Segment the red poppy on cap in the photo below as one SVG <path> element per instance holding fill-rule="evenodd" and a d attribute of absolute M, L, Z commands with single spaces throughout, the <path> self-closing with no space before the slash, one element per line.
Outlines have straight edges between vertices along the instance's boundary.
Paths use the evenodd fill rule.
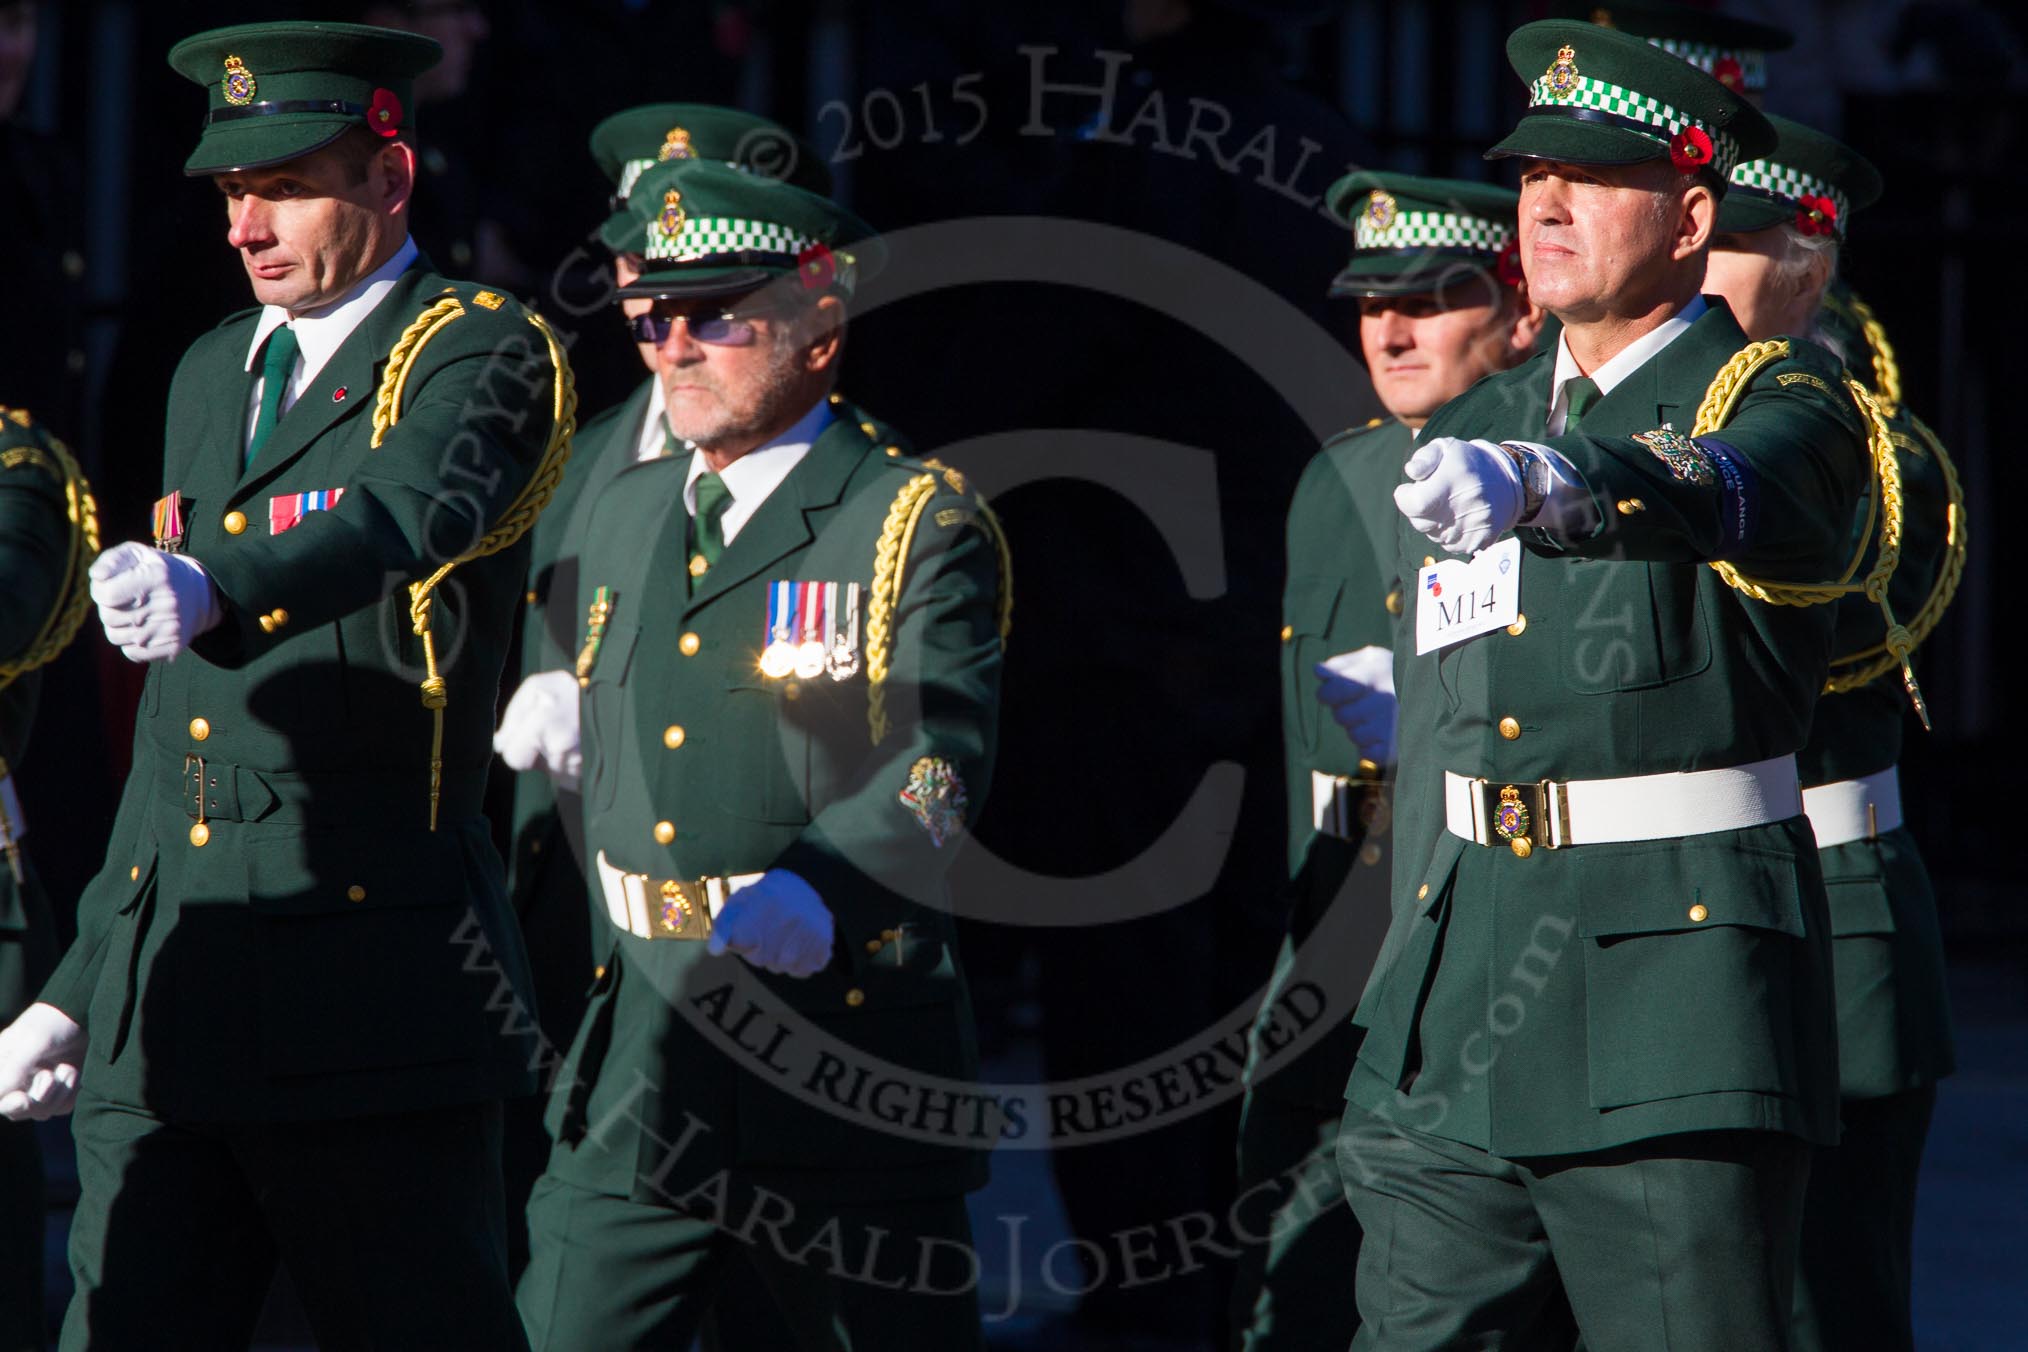
<path fill-rule="evenodd" d="M 1501 283 L 1511 286 L 1519 286 L 1525 279 L 1524 273 L 1520 260 L 1518 236 L 1509 240 L 1498 253 L 1495 264 L 1496 275 Z"/>
<path fill-rule="evenodd" d="M 1740 63 L 1734 58 L 1728 56 L 1717 59 L 1712 74 L 1716 80 L 1730 90 L 1739 91 L 1744 88 L 1744 73 Z"/>
<path fill-rule="evenodd" d="M 367 124 L 370 130 L 385 138 L 392 138 L 400 132 L 402 126 L 403 108 L 400 100 L 390 89 L 376 87 L 367 111 Z"/>
<path fill-rule="evenodd" d="M 1803 195 L 1797 199 L 1798 205 L 1796 227 L 1803 235 L 1827 235 L 1835 233 L 1837 220 L 1837 209 L 1832 199 L 1824 196 Z"/>
<path fill-rule="evenodd" d="M 1669 142 L 1669 156 L 1672 163 L 1679 171 L 1690 172 L 1711 165 L 1713 158 L 1713 147 L 1710 137 L 1702 129 L 1692 125 L 1686 125 Z"/>
<path fill-rule="evenodd" d="M 810 245 L 800 252 L 797 259 L 800 282 L 805 289 L 814 291 L 829 287 L 836 278 L 837 268 L 834 254 L 825 244 L 818 242 Z"/>

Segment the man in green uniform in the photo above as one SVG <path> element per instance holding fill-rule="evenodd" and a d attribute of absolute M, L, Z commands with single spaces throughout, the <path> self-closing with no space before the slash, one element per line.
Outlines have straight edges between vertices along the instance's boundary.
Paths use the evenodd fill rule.
<path fill-rule="evenodd" d="M 507 298 L 435 275 L 407 239 L 410 80 L 437 57 L 428 40 L 344 24 L 270 24 L 215 30 L 177 45 L 170 64 L 210 92 L 203 133 L 185 171 L 213 179 L 259 306 L 228 319 L 186 353 L 172 388 L 153 545 L 117 545 L 92 566 L 92 593 L 109 640 L 147 668 L 129 777 L 103 869 L 79 901 L 79 936 L 22 1020 L 36 1035 L 30 1066 L 82 1066 L 74 1123 L 82 1191 L 70 1238 L 75 1287 L 64 1347 L 244 1346 L 278 1260 L 287 1265 L 320 1342 L 336 1346 L 523 1346 L 503 1262 L 498 1099 L 533 1087 L 524 957 L 480 806 L 494 702 L 525 559 L 514 539 L 569 452 L 570 376 L 546 327 Z M 42 1096 L 37 1115 L 68 1107 L 68 1095 Z"/>
<path fill-rule="evenodd" d="M 551 1107 L 556 1147 L 529 1207 L 532 1259 L 518 1290 L 533 1344 L 542 1349 L 683 1346 L 734 1267 L 756 1271 L 800 1347 L 977 1347 L 979 1334 L 963 1194 L 981 1181 L 994 1121 L 947 1091 L 976 1069 L 969 1009 L 940 880 L 990 777 L 1008 584 L 997 526 L 957 473 L 906 457 L 873 421 L 832 392 L 850 292 L 878 251 L 866 228 L 828 200 L 709 161 L 657 165 L 633 187 L 644 274 L 621 294 L 638 338 L 655 344 L 670 429 L 695 451 L 627 465 L 593 505 L 579 569 L 584 638 L 568 678 L 581 684 L 586 852 L 595 915 L 607 926 L 591 1001 Z M 568 760 L 573 739 L 549 739 L 545 762 Z"/>
<path fill-rule="evenodd" d="M 1391 416 L 1328 441 L 1305 471 L 1289 514 L 1282 656 L 1284 745 L 1289 821 L 1288 932 L 1258 1018 L 1238 1148 L 1240 1192 L 1251 1242 L 1242 1254 L 1233 1305 L 1234 1343 L 1249 1348 L 1344 1348 L 1357 1325 L 1356 1309 L 1339 1297 L 1334 1276 L 1359 1240 L 1337 1176 L 1335 1146 L 1357 1035 L 1336 995 L 1355 996 L 1385 927 L 1388 793 L 1379 776 L 1392 762 L 1391 648 L 1404 601 L 1395 565 L 1395 514 L 1391 496 L 1416 432 L 1433 412 L 1487 374 L 1512 366 L 1531 352 L 1541 314 L 1526 301 L 1513 246 L 1516 193 L 1489 184 L 1356 172 L 1334 183 L 1326 200 L 1353 234 L 1352 258 L 1330 286 L 1331 295 L 1358 298 L 1360 344 L 1375 391 Z M 1305 983 L 1327 1000 L 1317 1020 L 1332 1031 L 1296 1051 L 1275 1011 L 1288 992 Z M 1372 673 L 1374 693 L 1336 673 L 1337 666 Z M 1351 741 L 1327 725 L 1330 716 L 1344 720 Z"/>
<path fill-rule="evenodd" d="M 1508 58 L 1530 86 L 1530 110 L 1491 155 L 1523 158 L 1519 239 L 1531 297 L 1564 323 L 1556 350 L 1484 381 L 1431 418 L 1395 492 L 1414 611 L 1396 656 L 1402 754 L 1394 924 L 1355 1017 L 1365 1032 L 1348 1089 L 1340 1165 L 1361 1230 L 1358 1348 L 1556 1345 L 1564 1298 L 1590 1347 L 1778 1347 L 1786 1340 L 1808 1146 L 1835 1139 L 1836 1059 L 1825 898 L 1794 761 L 1831 655 L 1832 610 L 1756 599 L 1756 594 L 1840 577 L 1869 466 L 1857 412 L 1828 353 L 1802 341 L 1736 359 L 1747 339 L 1726 309 L 1698 293 L 1728 171 L 1771 150 L 1773 131 L 1735 92 L 1642 41 L 1580 23 L 1545 20 L 1510 36 Z M 1699 417 L 1720 372 L 1722 417 Z"/>
<path fill-rule="evenodd" d="M 91 493 L 65 449 L 24 410 L 0 407 L 0 1019 L 14 1020 L 53 966 L 55 956 L 48 899 L 27 855 L 24 840 L 28 827 L 16 779 L 36 709 L 39 669 L 65 648 L 89 610 L 87 570 L 98 543 Z M 24 1119 L 31 1099 L 45 1099 L 57 1088 L 55 1068 L 28 1069 L 15 1058 L 27 1040 L 0 1031 L 0 1085 L 23 1085 L 0 1098 L 0 1178 L 0 1351 L 19 1352 L 44 1347 L 43 1297 L 44 1179 L 34 1126 Z"/>
<path fill-rule="evenodd" d="M 1903 516 L 1900 560 L 1888 594 L 1893 619 L 1857 592 L 1840 600 L 1831 691 L 1820 700 L 1800 762 L 1804 804 L 1820 850 L 1829 899 L 1838 1008 L 1842 1135 L 1839 1144 L 1815 1152 L 1806 1196 L 1795 1306 L 1795 1347 L 1911 1349 L 1910 1258 L 1916 1186 L 1937 1083 L 1954 1065 L 1936 901 L 1916 843 L 1903 825 L 1896 769 L 1908 706 L 1896 653 L 1885 649 L 1885 626 L 1898 619 L 1918 642 L 1941 615 L 1966 540 L 1943 449 L 1917 418 L 1892 407 Z M 1880 176 L 1863 158 L 1830 137 L 1785 119 L 1770 117 L 1781 139 L 1771 157 L 1735 166 L 1705 280 L 1705 290 L 1725 297 L 1751 339 L 1806 330 L 1832 317 L 1820 310 L 1852 215 L 1880 196 Z M 1824 335 L 1850 361 L 1864 354 L 1864 339 L 1855 335 Z"/>
<path fill-rule="evenodd" d="M 636 345 L 648 375 L 629 399 L 586 422 L 578 431 L 561 485 L 533 529 L 516 681 L 570 666 L 576 652 L 578 560 L 589 510 L 606 483 L 630 464 L 665 453 L 669 441 L 653 344 Z M 581 1019 L 591 967 L 578 806 L 573 780 L 561 786 L 549 774 L 529 772 L 514 779 L 508 889 L 529 947 L 536 1005 L 547 1040 L 566 1046 Z M 830 176 L 820 157 L 779 125 L 750 113 L 702 104 L 665 103 L 632 108 L 603 120 L 590 136 L 591 153 L 614 187 L 610 214 L 597 233 L 614 253 L 614 286 L 626 285 L 639 274 L 639 227 L 625 206 L 628 192 L 644 171 L 663 161 L 695 158 L 736 164 L 828 194 Z M 548 1141 L 540 1126 L 540 1099 L 508 1106 L 506 1148 L 511 1265 L 517 1273 L 525 1259 L 525 1234 L 518 1220 L 527 1192 L 546 1161 Z M 557 692 L 537 682 L 517 690 L 493 744 L 512 769 L 531 772 L 540 760 L 541 737 L 555 718 Z M 574 706 L 577 686 L 566 681 L 562 701 Z"/>

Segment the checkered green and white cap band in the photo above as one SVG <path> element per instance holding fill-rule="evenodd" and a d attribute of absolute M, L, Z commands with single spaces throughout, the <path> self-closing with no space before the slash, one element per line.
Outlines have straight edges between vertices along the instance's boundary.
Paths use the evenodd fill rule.
<path fill-rule="evenodd" d="M 1850 208 L 1849 197 L 1831 182 L 1767 158 L 1741 164 L 1732 170 L 1728 180 L 1735 187 L 1798 206 L 1804 196 L 1829 198 L 1835 209 L 1835 228 L 1842 237 Z"/>
<path fill-rule="evenodd" d="M 1354 218 L 1354 248 L 1360 250 L 1403 249 L 1462 249 L 1496 255 L 1513 235 L 1514 227 L 1465 213 L 1408 210 L 1392 212 L 1392 218 L 1384 228 L 1375 222 L 1373 210 L 1364 210 Z"/>
<path fill-rule="evenodd" d="M 651 262 L 691 262 L 730 254 L 757 253 L 787 255 L 791 260 L 817 241 L 774 223 L 733 218 L 688 218 L 673 236 L 664 231 L 659 221 L 651 221 L 647 228 L 647 246 L 644 257 Z"/>
<path fill-rule="evenodd" d="M 1722 48 L 1712 44 L 1689 42 L 1666 38 L 1648 38 L 1650 44 L 1717 78 L 1722 64 L 1729 61 L 1738 67 L 1740 79 L 1739 89 L 1748 92 L 1765 92 L 1767 85 L 1766 53 L 1758 50 Z"/>
<path fill-rule="evenodd" d="M 1667 104 L 1633 90 L 1578 73 L 1566 78 L 1567 88 L 1560 91 L 1551 83 L 1551 76 L 1547 73 L 1531 83 L 1530 110 L 1541 108 L 1577 108 L 1602 113 L 1655 137 L 1665 147 L 1685 126 L 1696 126 L 1712 140 L 1713 168 L 1722 176 L 1729 176 L 1740 150 L 1737 140 L 1725 132 L 1685 115 Z"/>

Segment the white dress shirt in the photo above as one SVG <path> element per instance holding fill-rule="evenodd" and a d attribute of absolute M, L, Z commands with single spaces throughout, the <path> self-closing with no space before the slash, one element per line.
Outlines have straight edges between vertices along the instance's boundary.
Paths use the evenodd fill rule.
<path fill-rule="evenodd" d="M 245 370 L 253 372 L 269 334 L 286 323 L 294 330 L 298 344 L 297 361 L 279 411 L 286 412 L 363 320 L 388 296 L 400 275 L 418 256 L 418 246 L 409 238 L 389 261 L 350 288 L 338 301 L 294 317 L 282 306 L 264 306 L 246 356 Z M 257 378 L 252 389 L 246 421 L 246 436 L 250 440 L 262 400 L 264 378 Z"/>
<path fill-rule="evenodd" d="M 1551 436 L 1562 435 L 1569 412 L 1565 389 L 1568 382 L 1587 374 L 1597 386 L 1602 397 L 1687 330 L 1708 308 L 1705 298 L 1700 294 L 1656 328 L 1638 338 L 1593 372 L 1587 373 L 1580 370 L 1569 348 L 1567 330 L 1559 334 L 1546 433 Z"/>
<path fill-rule="evenodd" d="M 651 378 L 650 400 L 639 433 L 634 457 L 637 462 L 658 459 L 662 454 L 667 431 L 665 394 L 658 373 Z"/>
<path fill-rule="evenodd" d="M 723 541 L 729 545 L 754 513 L 808 452 L 816 439 L 835 418 L 828 398 L 819 400 L 797 423 L 773 440 L 731 462 L 719 475 L 731 494 L 731 502 L 720 520 Z M 693 452 L 683 490 L 685 507 L 694 517 L 696 510 L 695 484 L 709 470 L 701 454 Z"/>

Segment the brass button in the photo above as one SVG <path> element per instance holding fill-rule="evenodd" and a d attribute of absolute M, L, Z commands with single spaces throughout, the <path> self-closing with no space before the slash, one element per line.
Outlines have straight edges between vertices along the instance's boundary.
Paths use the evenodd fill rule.
<path fill-rule="evenodd" d="M 247 518 L 244 513 L 238 510 L 232 510 L 225 515 L 222 522 L 223 527 L 228 534 L 238 535 L 244 532 L 247 526 Z"/>
<path fill-rule="evenodd" d="M 672 822 L 665 819 L 656 823 L 653 829 L 653 836 L 657 843 L 664 845 L 672 843 L 676 836 L 676 830 Z"/>
<path fill-rule="evenodd" d="M 1531 842 L 1527 837 L 1517 836 L 1510 840 L 1510 847 L 1516 856 L 1524 859 L 1529 857 L 1532 853 L 1533 847 Z"/>
<path fill-rule="evenodd" d="M 1417 894 L 1417 899 L 1422 900 L 1427 898 L 1430 889 L 1428 884 L 1426 883 L 1419 887 Z"/>
<path fill-rule="evenodd" d="M 695 656 L 701 648 L 701 640 L 695 632 L 686 632 L 679 637 L 678 647 L 680 652 L 686 656 Z"/>
<path fill-rule="evenodd" d="M 348 900 L 355 903 L 363 901 L 366 896 L 366 890 L 363 886 L 355 884 L 348 887 L 346 895 Z"/>
<path fill-rule="evenodd" d="M 847 991 L 845 999 L 848 1006 L 855 1007 L 862 1005 L 866 997 L 862 990 L 855 988 Z"/>
<path fill-rule="evenodd" d="M 801 689 L 801 684 L 793 680 L 785 683 L 783 687 L 784 697 L 789 700 L 795 700 L 800 697 Z"/>
<path fill-rule="evenodd" d="M 663 738 L 664 746 L 672 750 L 681 747 L 685 740 L 685 731 L 682 726 L 672 724 L 664 730 Z"/>
<path fill-rule="evenodd" d="M 1528 622 L 1525 613 L 1518 614 L 1515 622 L 1506 627 L 1506 631 L 1512 636 L 1519 636 L 1526 630 Z"/>
<path fill-rule="evenodd" d="M 1518 740 L 1522 734 L 1522 727 L 1512 716 L 1504 717 L 1499 721 L 1498 728 L 1500 735 L 1507 740 Z"/>
<path fill-rule="evenodd" d="M 1645 511 L 1645 503 L 1639 498 L 1620 499 L 1615 505 L 1620 514 L 1629 516 Z"/>
<path fill-rule="evenodd" d="M 289 612 L 279 607 L 271 612 L 271 617 L 276 628 L 280 628 L 286 626 L 290 619 Z"/>
<path fill-rule="evenodd" d="M 130 868 L 130 880 L 138 881 L 140 870 L 138 865 L 135 865 Z"/>
<path fill-rule="evenodd" d="M 1424 556 L 1423 565 L 1425 567 L 1433 566 L 1436 562 L 1433 556 Z"/>
<path fill-rule="evenodd" d="M 901 454 L 901 449 L 895 445 L 891 445 L 885 448 L 885 454 L 890 457 L 899 457 Z"/>
<path fill-rule="evenodd" d="M 886 929 L 881 932 L 881 938 L 886 941 L 895 941 L 898 937 L 898 931 L 891 929 Z"/>
<path fill-rule="evenodd" d="M 205 718 L 199 717 L 191 720 L 189 727 L 189 735 L 193 740 L 202 741 L 208 738 L 210 731 L 210 726 Z"/>
<path fill-rule="evenodd" d="M 1389 614 L 1397 616 L 1403 614 L 1403 599 L 1401 590 L 1398 588 L 1391 591 L 1386 599 L 1385 605 Z"/>
<path fill-rule="evenodd" d="M 1380 861 L 1382 854 L 1380 846 L 1376 843 L 1368 841 L 1361 849 L 1360 858 L 1363 863 L 1369 866 L 1375 865 Z"/>
<path fill-rule="evenodd" d="M 538 594 L 535 590 L 530 590 L 525 593 L 525 602 L 530 605 L 537 604 L 539 599 Z"/>
<path fill-rule="evenodd" d="M 189 833 L 190 843 L 195 847 L 202 848 L 210 838 L 210 830 L 207 824 L 203 822 L 197 822 L 191 826 Z"/>
<path fill-rule="evenodd" d="M 1708 909 L 1705 905 L 1698 903 L 1689 908 L 1688 917 L 1694 923 L 1702 923 L 1707 919 L 1709 914 Z"/>
<path fill-rule="evenodd" d="M 1281 641 L 1285 643 L 1291 641 L 1294 635 L 1293 626 L 1284 624 L 1280 632 Z"/>
<path fill-rule="evenodd" d="M 594 972 L 595 979 L 603 979 L 606 973 L 606 967 L 602 964 L 595 967 Z"/>
<path fill-rule="evenodd" d="M 261 615 L 256 622 L 264 633 L 272 634 L 275 630 L 276 626 L 271 615 Z"/>
<path fill-rule="evenodd" d="M 701 577 L 708 571 L 709 563 L 703 554 L 692 555 L 687 566 L 691 578 Z"/>
<path fill-rule="evenodd" d="M 878 954 L 881 950 L 883 946 L 882 941 L 878 939 L 871 939 L 866 941 L 865 948 L 869 954 Z"/>

